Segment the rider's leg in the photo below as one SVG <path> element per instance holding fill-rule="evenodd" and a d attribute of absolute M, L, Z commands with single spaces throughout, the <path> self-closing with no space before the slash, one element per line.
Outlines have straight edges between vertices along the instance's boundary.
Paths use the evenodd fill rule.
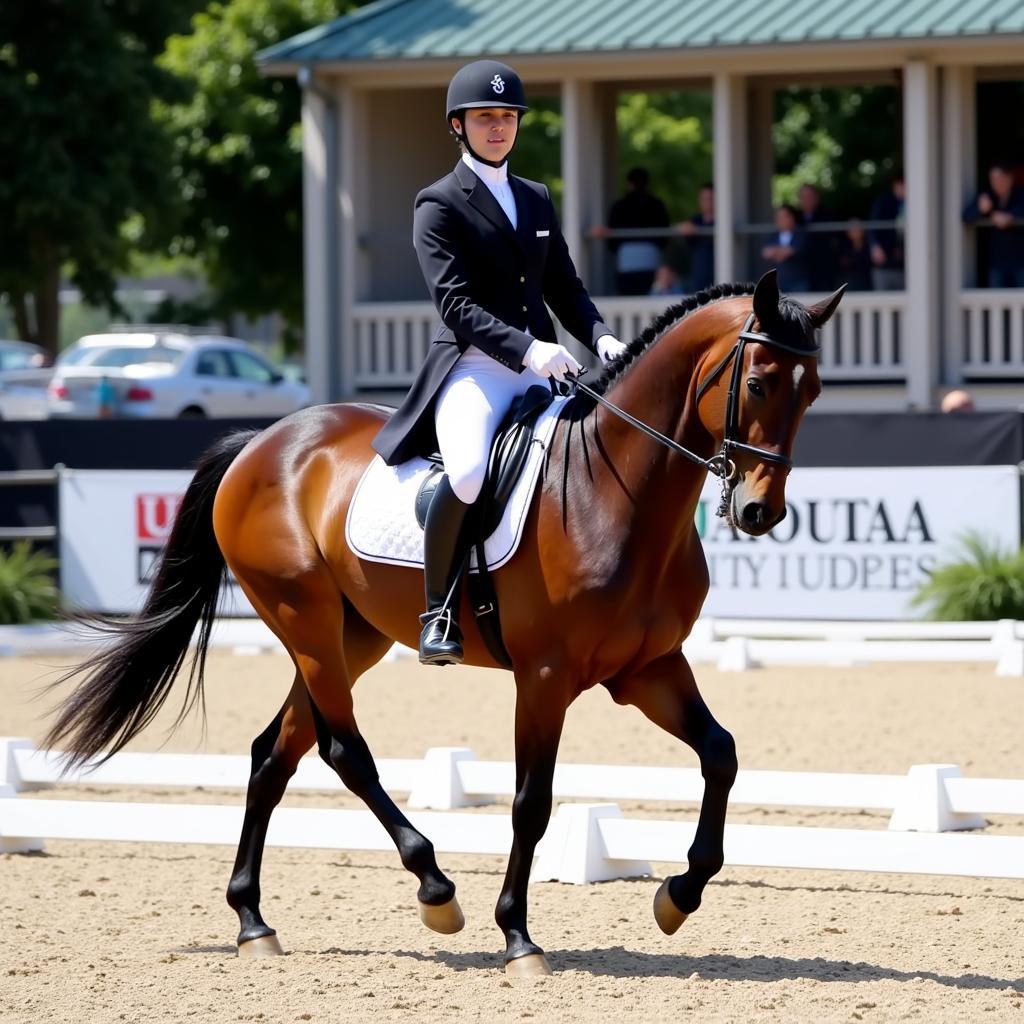
<path fill-rule="evenodd" d="M 457 362 L 439 393 L 435 409 L 435 429 L 446 472 L 432 498 L 425 522 L 424 551 L 426 604 L 420 641 L 419 661 L 429 664 L 457 664 L 463 660 L 462 637 L 457 623 L 458 595 L 450 594 L 454 578 L 467 549 L 461 534 L 467 511 L 479 495 L 485 479 L 492 440 L 503 416 L 525 383 L 520 376 L 483 354 L 474 351 Z"/>

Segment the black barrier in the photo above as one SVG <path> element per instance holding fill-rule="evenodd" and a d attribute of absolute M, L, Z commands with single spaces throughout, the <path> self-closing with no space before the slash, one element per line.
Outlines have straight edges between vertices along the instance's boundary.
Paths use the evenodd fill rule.
<path fill-rule="evenodd" d="M 1016 465 L 1024 461 L 1024 412 L 977 412 L 950 414 L 931 413 L 811 414 L 803 422 L 794 453 L 798 473 L 801 467 L 854 467 Z M 266 428 L 272 420 L 96 420 L 0 421 L 0 472 L 53 468 L 57 463 L 73 469 L 182 469 L 191 467 L 206 448 L 222 435 L 237 428 Z M 0 487 L 0 523 L 7 526 L 46 526 L 55 524 L 55 490 L 52 486 Z"/>
<path fill-rule="evenodd" d="M 78 420 L 0 421 L 0 473 L 21 470 L 50 469 L 59 464 L 72 469 L 185 469 L 195 464 L 199 457 L 216 439 L 233 430 L 245 428 L 264 429 L 275 420 L 263 418 L 247 420 L 204 419 L 190 420 Z M 56 524 L 56 488 L 49 486 L 0 487 L 0 524 L 7 526 L 51 526 Z"/>

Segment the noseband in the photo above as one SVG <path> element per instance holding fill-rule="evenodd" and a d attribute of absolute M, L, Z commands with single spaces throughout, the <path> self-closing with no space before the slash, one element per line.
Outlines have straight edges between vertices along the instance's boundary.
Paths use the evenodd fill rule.
<path fill-rule="evenodd" d="M 721 450 L 709 458 L 705 458 L 689 450 L 623 410 L 583 383 L 578 376 L 568 378 L 571 387 L 582 392 L 610 411 L 660 443 L 720 478 L 723 484 L 723 496 L 719 514 L 725 514 L 728 498 L 737 477 L 737 469 L 729 453 L 740 451 L 756 455 L 764 461 L 792 469 L 792 459 L 777 452 L 738 441 L 739 421 L 739 394 L 743 365 L 744 350 L 748 342 L 756 342 L 805 357 L 818 357 L 820 346 L 808 349 L 797 348 L 752 329 L 756 315 L 750 313 L 729 352 L 702 381 L 696 392 L 696 403 L 732 361 L 733 365 L 727 397 L 724 435 Z"/>

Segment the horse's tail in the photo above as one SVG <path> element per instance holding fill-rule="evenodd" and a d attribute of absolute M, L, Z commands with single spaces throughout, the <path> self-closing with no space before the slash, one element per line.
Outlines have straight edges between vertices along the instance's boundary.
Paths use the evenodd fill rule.
<path fill-rule="evenodd" d="M 121 749 L 151 722 L 166 700 L 176 676 L 187 657 L 193 633 L 199 628 L 188 676 L 188 689 L 175 728 L 203 697 L 204 663 L 222 584 L 226 574 L 226 564 L 213 532 L 212 509 L 218 488 L 230 464 L 258 431 L 244 430 L 226 435 L 203 454 L 177 513 L 172 530 L 141 614 L 127 621 L 100 617 L 83 620 L 108 638 L 101 649 L 52 685 L 57 687 L 73 678 L 82 677 L 73 692 L 59 704 L 57 719 L 44 740 L 45 748 L 59 747 L 66 752 L 66 768 L 77 767 L 104 751 L 99 764 Z"/>

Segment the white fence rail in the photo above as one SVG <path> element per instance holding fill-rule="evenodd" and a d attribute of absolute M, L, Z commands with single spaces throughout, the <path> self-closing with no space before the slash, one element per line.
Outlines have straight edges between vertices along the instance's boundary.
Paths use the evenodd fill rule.
<path fill-rule="evenodd" d="M 847 294 L 833 319 L 822 331 L 821 373 L 825 380 L 902 381 L 906 378 L 904 316 L 906 298 L 903 292 L 864 292 Z M 439 319 L 430 302 L 368 302 L 355 304 L 352 317 L 355 359 L 355 384 L 357 388 L 404 388 L 410 385 L 426 353 Z M 595 301 L 612 330 L 622 339 L 636 338 L 653 319 L 677 299 L 673 297 L 597 297 Z M 823 296 L 803 295 L 798 298 L 809 303 Z"/>
<path fill-rule="evenodd" d="M 713 663 L 722 671 L 742 671 L 764 665 L 789 664 L 844 665 L 882 661 L 905 662 L 994 662 L 997 676 L 1024 676 L 1024 623 L 1009 619 L 996 622 L 849 622 L 730 619 L 706 617 L 698 621 L 682 648 L 691 661 Z"/>
<path fill-rule="evenodd" d="M 993 379 L 1016 378 L 1024 377 L 1024 289 L 979 289 L 962 291 L 960 298 L 962 350 L 960 371 L 965 378 Z"/>
<path fill-rule="evenodd" d="M 1024 877 L 1024 837 L 907 835 L 983 826 L 982 814 L 1024 815 L 1024 780 L 966 779 L 955 765 L 917 765 L 906 776 L 892 775 L 741 771 L 732 795 L 733 804 L 884 809 L 893 811 L 888 832 L 765 826 L 729 826 L 726 831 L 726 860 L 733 865 Z M 242 807 L 30 799 L 17 793 L 57 783 L 146 786 L 245 787 L 250 769 L 244 756 L 120 753 L 92 772 L 60 776 L 59 753 L 36 750 L 28 739 L 0 739 L 0 851 L 39 849 L 46 838 L 231 844 L 237 841 L 242 819 Z M 692 838 L 694 822 L 625 820 L 616 804 L 562 804 L 539 851 L 533 879 L 578 882 L 650 874 L 649 860 L 679 860 Z M 453 808 L 485 803 L 514 792 L 514 766 L 508 762 L 480 762 L 465 748 L 434 748 L 422 759 L 384 759 L 377 763 L 386 789 L 410 793 L 409 807 Z M 560 798 L 695 802 L 703 796 L 703 781 L 696 770 L 639 766 L 559 765 L 554 777 L 554 795 Z M 283 808 L 275 812 L 268 840 L 270 845 L 359 850 L 390 850 L 391 843 L 370 812 Z M 493 854 L 507 853 L 511 840 L 510 819 L 504 815 L 415 813 L 411 820 L 429 836 L 439 851 Z M 293 784 L 299 788 L 338 791 L 342 784 L 321 762 L 304 758 Z"/>

